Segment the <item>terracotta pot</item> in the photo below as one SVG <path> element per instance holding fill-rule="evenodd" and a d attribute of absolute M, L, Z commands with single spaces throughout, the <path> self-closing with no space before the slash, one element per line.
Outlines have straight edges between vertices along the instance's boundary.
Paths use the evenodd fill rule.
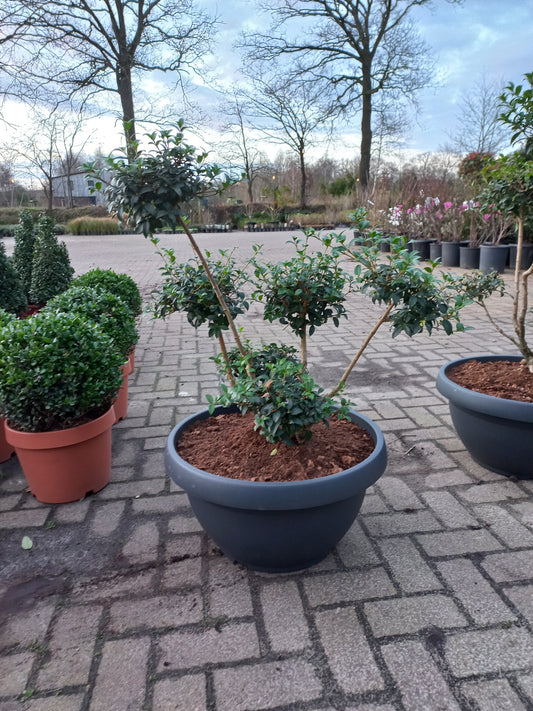
<path fill-rule="evenodd" d="M 31 433 L 15 430 L 5 424 L 6 440 L 14 447 L 31 491 L 38 500 L 44 503 L 65 503 L 80 500 L 89 492 L 97 492 L 109 483 L 111 471 L 111 428 L 116 417 L 112 406 L 105 414 L 88 423 L 67 429 L 41 433 Z"/>
<path fill-rule="evenodd" d="M 8 460 L 12 456 L 15 451 L 13 447 L 6 441 L 4 424 L 5 422 L 4 418 L 0 417 L 0 463 Z"/>
<path fill-rule="evenodd" d="M 121 366 L 121 370 L 123 378 L 123 383 L 117 395 L 117 397 L 114 403 L 115 417 L 115 424 L 127 416 L 128 400 L 128 378 L 132 370 L 130 359 L 128 359 L 125 364 Z"/>

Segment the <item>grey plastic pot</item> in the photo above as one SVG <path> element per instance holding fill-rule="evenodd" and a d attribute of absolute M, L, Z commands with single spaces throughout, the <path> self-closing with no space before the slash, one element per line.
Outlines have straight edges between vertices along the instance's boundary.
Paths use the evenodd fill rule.
<path fill-rule="evenodd" d="M 466 269 L 479 269 L 480 251 L 480 247 L 465 247 L 461 246 L 459 249 L 459 267 Z"/>
<path fill-rule="evenodd" d="M 354 411 L 350 411 L 350 419 L 368 431 L 375 443 L 375 450 L 365 461 L 342 472 L 318 479 L 282 483 L 245 481 L 222 477 L 197 469 L 181 458 L 177 451 L 180 435 L 196 421 L 210 417 L 207 409 L 187 418 L 175 427 L 169 435 L 165 456 L 166 469 L 171 479 L 187 493 L 192 508 L 200 524 L 228 558 L 262 572 L 288 572 L 309 567 L 326 557 L 349 529 L 358 514 L 368 487 L 375 483 L 385 471 L 387 460 L 386 445 L 380 429 L 369 419 Z M 236 411 L 236 408 L 217 407 L 213 415 Z"/>
<path fill-rule="evenodd" d="M 487 273 L 494 271 L 500 273 L 504 273 L 509 253 L 509 245 L 481 245 L 480 250 L 480 262 L 479 267 L 482 272 Z"/>
<path fill-rule="evenodd" d="M 430 240 L 426 239 L 416 239 L 410 241 L 411 247 L 411 251 L 417 253 L 421 261 L 429 259 L 430 253 Z"/>
<path fill-rule="evenodd" d="M 462 363 L 473 360 L 484 362 L 501 360 L 520 361 L 522 356 L 473 356 L 452 361 L 441 368 L 437 378 L 437 390 L 449 400 L 450 412 L 454 426 L 459 437 L 474 460 L 487 469 L 506 476 L 514 476 L 520 479 L 533 479 L 533 403 L 529 403 L 503 399 L 476 392 L 459 386 L 448 377 L 448 373 L 456 366 Z"/>
<path fill-rule="evenodd" d="M 433 260 L 440 259 L 442 255 L 442 246 L 440 242 L 431 242 L 429 248 L 430 255 L 430 259 Z"/>
<path fill-rule="evenodd" d="M 460 244 L 457 242 L 441 242 L 441 260 L 442 266 L 451 267 L 455 267 L 459 266 L 459 252 Z"/>

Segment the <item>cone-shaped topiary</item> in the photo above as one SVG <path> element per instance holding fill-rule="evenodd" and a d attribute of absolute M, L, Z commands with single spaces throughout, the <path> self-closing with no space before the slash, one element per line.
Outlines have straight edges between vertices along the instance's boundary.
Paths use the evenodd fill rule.
<path fill-rule="evenodd" d="M 0 241 L 0 307 L 6 311 L 17 315 L 21 314 L 25 309 L 27 305 L 27 301 L 21 279 L 19 275 L 13 266 L 11 260 L 7 257 L 4 244 Z"/>
<path fill-rule="evenodd" d="M 117 350 L 125 362 L 131 349 L 137 341 L 138 336 L 136 331 L 134 318 L 126 304 L 117 296 L 107 291 L 84 286 L 71 286 L 68 290 L 50 300 L 47 305 L 45 311 L 51 311 L 69 313 L 75 313 L 97 323 L 102 330 L 111 338 Z"/>
<path fill-rule="evenodd" d="M 33 258 L 30 297 L 31 302 L 40 305 L 46 304 L 49 299 L 65 291 L 71 282 L 74 271 L 72 267 L 66 246 L 63 242 L 59 243 L 54 231 L 55 223 L 54 219 L 48 216 L 41 216 L 38 223 Z"/>
<path fill-rule="evenodd" d="M 113 403 L 123 380 L 121 372 L 122 358 L 111 339 L 99 326 L 77 314 L 48 312 L 23 320 L 17 320 L 3 328 L 0 340 L 0 411 L 12 428 L 27 432 L 46 432 L 69 428 L 98 417 L 107 411 Z"/>
<path fill-rule="evenodd" d="M 139 316 L 142 310 L 142 297 L 135 281 L 128 275 L 124 273 L 119 274 L 110 269 L 105 270 L 98 267 L 76 277 L 73 281 L 73 285 L 105 289 L 123 300 L 129 308 L 134 317 Z"/>
<path fill-rule="evenodd" d="M 27 299 L 29 299 L 31 284 L 33 257 L 35 238 L 35 226 L 32 214 L 29 210 L 22 210 L 19 215 L 19 224 L 15 230 L 15 241 L 12 262 L 21 279 L 22 283 Z"/>

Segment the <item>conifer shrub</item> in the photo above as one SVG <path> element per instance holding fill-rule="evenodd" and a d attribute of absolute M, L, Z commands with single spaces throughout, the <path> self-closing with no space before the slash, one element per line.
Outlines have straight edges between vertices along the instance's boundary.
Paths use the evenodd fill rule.
<path fill-rule="evenodd" d="M 24 311 L 27 305 L 27 300 L 21 279 L 6 253 L 4 244 L 0 241 L 0 308 L 12 314 L 19 315 Z"/>
<path fill-rule="evenodd" d="M 15 230 L 15 241 L 12 262 L 21 279 L 24 290 L 27 298 L 29 298 L 31 287 L 31 282 L 33 258 L 35 239 L 35 226 L 32 213 L 28 210 L 21 210 L 19 217 L 19 223 Z"/>
<path fill-rule="evenodd" d="M 69 287 L 74 271 L 71 265 L 67 248 L 64 242 L 58 242 L 54 229 L 55 225 L 54 219 L 46 215 L 39 218 L 33 256 L 31 285 L 30 292 L 30 302 L 43 306 L 49 299 L 63 292 Z"/>

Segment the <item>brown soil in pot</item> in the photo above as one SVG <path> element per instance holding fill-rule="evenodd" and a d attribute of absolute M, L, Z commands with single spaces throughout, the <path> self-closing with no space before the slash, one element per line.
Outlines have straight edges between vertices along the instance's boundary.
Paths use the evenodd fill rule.
<path fill-rule="evenodd" d="M 463 387 L 481 393 L 501 398 L 533 403 L 533 373 L 530 373 L 524 361 L 481 361 L 471 360 L 457 366 L 447 372 L 448 379 Z"/>
<path fill-rule="evenodd" d="M 243 417 L 240 413 L 220 415 L 196 422 L 184 432 L 179 442 L 178 452 L 183 459 L 201 470 L 234 479 L 279 482 L 312 479 L 327 476 L 347 469 L 366 459 L 374 449 L 374 442 L 368 432 L 351 421 L 332 419 L 328 427 L 321 422 L 312 426 L 313 437 L 308 442 L 292 447 L 282 443 L 276 447 L 255 431 L 253 415 L 249 413 Z M 275 448 L 277 453 L 271 454 Z"/>

